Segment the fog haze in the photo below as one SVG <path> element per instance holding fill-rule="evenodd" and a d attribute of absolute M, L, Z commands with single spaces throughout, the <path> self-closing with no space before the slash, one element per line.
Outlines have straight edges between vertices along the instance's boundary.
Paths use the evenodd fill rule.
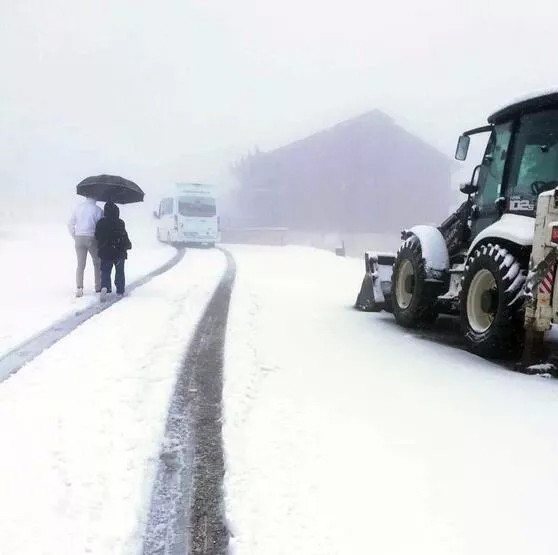
<path fill-rule="evenodd" d="M 512 3 L 500 0 L 459 2 L 436 0 L 396 2 L 347 0 L 343 2 L 299 1 L 266 2 L 251 0 L 182 1 L 82 0 L 2 0 L 0 8 L 0 124 L 0 196 L 43 188 L 57 195 L 66 191 L 73 201 L 74 184 L 87 175 L 104 172 L 122 174 L 141 183 L 148 194 L 163 183 L 188 180 L 208 181 L 227 186 L 230 182 L 229 165 L 252 148 L 271 149 L 368 110 L 380 109 L 448 156 L 452 156 L 457 135 L 464 128 L 482 125 L 490 111 L 527 90 L 549 88 L 558 82 L 558 70 L 554 64 L 556 4 L 549 2 Z"/>

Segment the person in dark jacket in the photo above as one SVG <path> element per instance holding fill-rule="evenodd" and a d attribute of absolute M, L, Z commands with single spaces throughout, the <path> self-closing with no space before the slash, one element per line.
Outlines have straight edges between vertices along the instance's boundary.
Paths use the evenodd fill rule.
<path fill-rule="evenodd" d="M 131 249 L 132 245 L 130 241 L 126 230 L 124 221 L 119 218 L 119 208 L 112 202 L 107 202 L 104 207 L 104 217 L 100 219 L 96 226 L 95 235 L 98 246 L 98 254 L 101 261 L 101 301 L 103 302 L 106 298 L 107 293 L 111 293 L 111 277 L 113 266 L 115 267 L 115 283 L 117 295 L 122 296 L 125 291 L 125 281 L 124 264 L 127 257 L 127 251 Z"/>

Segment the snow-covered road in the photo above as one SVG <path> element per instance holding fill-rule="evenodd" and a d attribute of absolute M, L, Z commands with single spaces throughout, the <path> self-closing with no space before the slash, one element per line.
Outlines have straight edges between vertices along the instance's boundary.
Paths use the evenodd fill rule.
<path fill-rule="evenodd" d="M 223 488 L 224 461 L 222 435 L 222 403 L 224 351 L 228 310 L 236 273 L 234 259 L 226 252 L 227 268 L 202 317 L 191 340 L 176 383 L 171 403 L 151 501 L 151 508 L 144 538 L 143 555 L 225 554 L 229 537 L 224 515 Z"/>
<path fill-rule="evenodd" d="M 329 554 L 555 554 L 554 507 L 558 492 L 558 442 L 554 428 L 558 417 L 558 382 L 513 373 L 449 346 L 426 341 L 395 326 L 390 315 L 358 313 L 351 308 L 362 277 L 362 262 L 310 248 L 235 246 L 230 248 L 238 266 L 226 337 L 223 429 L 226 465 L 225 488 L 227 523 L 232 534 L 231 551 L 238 555 Z M 170 402 L 187 345 L 225 269 L 225 257 L 218 251 L 189 250 L 180 264 L 81 326 L 0 385 L 0 553 L 31 555 L 134 555 L 140 551 Z M 38 320 L 47 324 L 59 317 L 66 307 L 51 303 Z M 11 339 L 37 326 L 22 319 Z M 10 300 L 14 308 L 27 302 L 23 298 Z M 69 293 L 57 284 L 59 299 Z M 167 249 L 153 246 L 155 251 L 168 256 Z M 140 272 L 149 271 L 150 257 Z"/>
<path fill-rule="evenodd" d="M 0 313 L 0 357 L 25 340 L 46 328 L 54 322 L 85 308 L 98 301 L 93 286 L 93 273 L 90 259 L 86 268 L 85 297 L 75 299 L 75 258 L 73 242 L 64 225 L 44 225 L 33 224 L 25 226 L 12 228 L 0 237 L 0 257 L 4 262 L 0 278 L 0 288 L 3 292 L 2 309 Z M 136 218 L 127 223 L 134 247 L 127 262 L 126 276 L 129 283 L 160 266 L 173 257 L 174 249 L 157 242 L 152 229 Z"/>
<path fill-rule="evenodd" d="M 91 295 L 87 305 L 80 309 L 72 311 L 72 313 L 61 318 L 4 354 L 0 354 L 0 383 L 12 375 L 24 366 L 89 319 L 112 307 L 113 304 L 122 300 L 119 296 L 109 295 L 105 302 L 101 303 Z M 154 278 L 166 273 L 182 260 L 185 253 L 185 249 L 177 249 L 173 257 L 161 266 L 155 269 L 126 285 L 127 296 L 137 288 L 143 286 Z"/>
<path fill-rule="evenodd" d="M 0 552 L 12 555 L 108 555 L 137 553 L 140 549 L 169 403 L 177 375 L 190 338 L 224 270 L 225 260 L 221 252 L 191 250 L 177 267 L 152 281 L 106 311 L 88 321 L 0 385 L 0 514 Z"/>
<path fill-rule="evenodd" d="M 225 407 L 224 435 L 227 463 L 226 490 L 228 515 L 235 554 L 410 554 L 556 554 L 554 506 L 558 497 L 558 382 L 512 373 L 460 350 L 419 339 L 392 325 L 390 315 L 360 313 L 350 309 L 362 277 L 361 261 L 340 259 L 326 252 L 301 248 L 235 247 L 231 250 L 237 262 L 237 281 L 230 311 L 224 393 Z"/>

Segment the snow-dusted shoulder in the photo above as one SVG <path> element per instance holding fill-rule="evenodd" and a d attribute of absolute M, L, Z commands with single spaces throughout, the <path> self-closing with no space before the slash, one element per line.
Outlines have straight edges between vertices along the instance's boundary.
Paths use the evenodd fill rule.
<path fill-rule="evenodd" d="M 232 247 L 237 264 L 237 279 L 231 306 L 226 357 L 224 435 L 227 461 L 226 496 L 234 555 L 302 553 L 306 555 L 379 553 L 456 554 L 555 554 L 554 507 L 558 492 L 556 422 L 558 415 L 558 388 L 556 383 L 508 372 L 468 353 L 420 339 L 397 327 L 388 314 L 361 314 L 350 309 L 361 275 L 361 263 L 316 250 L 294 248 Z"/>

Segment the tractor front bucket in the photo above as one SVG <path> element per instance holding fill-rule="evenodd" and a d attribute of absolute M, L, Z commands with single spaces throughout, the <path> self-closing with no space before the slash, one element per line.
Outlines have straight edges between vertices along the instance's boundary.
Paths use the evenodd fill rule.
<path fill-rule="evenodd" d="M 365 273 L 360 290 L 355 303 L 355 308 L 362 311 L 371 312 L 378 312 L 389 307 L 389 300 L 385 297 L 386 286 L 382 287 L 382 276 L 384 279 L 384 284 L 388 283 L 391 278 L 391 267 L 393 263 L 394 257 L 390 255 L 378 255 L 375 253 L 365 252 Z"/>
<path fill-rule="evenodd" d="M 355 303 L 355 308 L 362 311 L 371 312 L 378 312 L 382 310 L 382 307 L 376 301 L 374 293 L 373 276 L 367 272 L 364 276 L 360 290 Z"/>

